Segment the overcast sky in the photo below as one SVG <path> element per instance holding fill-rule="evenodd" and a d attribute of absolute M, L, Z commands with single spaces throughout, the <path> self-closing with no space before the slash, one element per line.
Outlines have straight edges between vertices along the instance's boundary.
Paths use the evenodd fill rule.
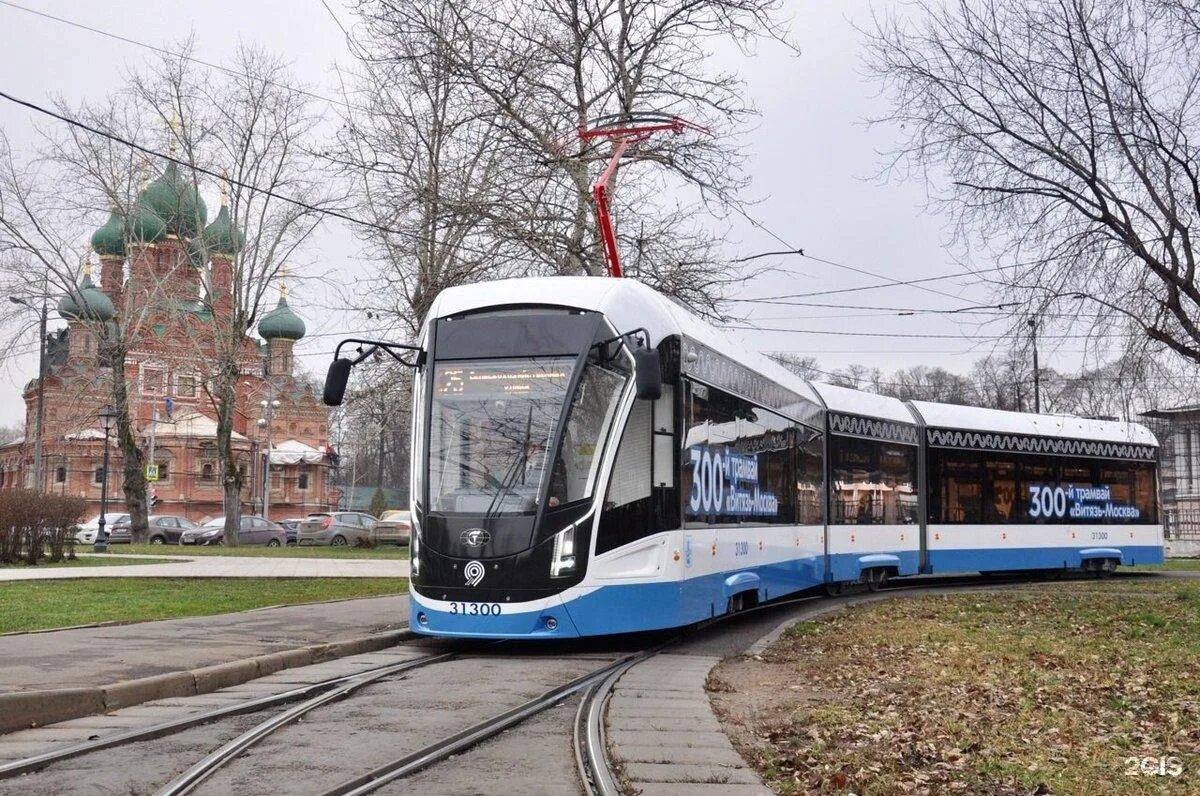
<path fill-rule="evenodd" d="M 859 38 L 852 23 L 866 19 L 868 3 L 789 0 L 790 26 L 801 55 L 767 41 L 749 58 L 731 48 L 716 55 L 741 73 L 762 117 L 748 139 L 750 194 L 762 200 L 750 212 L 778 236 L 811 255 L 903 280 L 956 272 L 962 269 L 946 248 L 946 220 L 924 210 L 925 186 L 886 184 L 870 179 L 882 163 L 878 153 L 893 145 L 893 130 L 866 127 L 862 121 L 886 107 L 861 68 Z M 297 75 L 320 93 L 333 94 L 333 64 L 349 62 L 342 33 L 320 0 L 209 0 L 203 3 L 172 0 L 107 0 L 101 3 L 60 0 L 18 0 L 20 5 L 160 46 L 195 32 L 197 58 L 227 63 L 239 37 L 291 58 Z M 928 363 L 962 371 L 995 344 L 977 337 L 996 333 L 953 318 L 934 315 L 895 316 L 874 311 L 761 305 L 747 308 L 757 324 L 806 332 L 739 332 L 753 348 L 811 354 L 828 370 L 855 362 L 888 369 Z M 4 91 L 40 103 L 58 95 L 74 102 L 116 90 L 126 71 L 156 56 L 147 50 L 22 11 L 0 1 L 0 76 Z M 855 305 L 952 308 L 989 299 L 986 287 L 966 278 L 928 284 L 945 296 L 912 286 L 863 291 L 806 300 Z M 747 282 L 738 296 L 749 298 L 856 287 L 881 281 L 806 258 L 780 259 L 790 273 Z M 290 302 L 308 322 L 310 335 L 297 349 L 308 369 L 322 373 L 337 334 L 354 332 L 359 321 L 350 314 L 318 311 L 326 302 L 325 287 L 294 285 Z M 336 221 L 313 238 L 304 258 L 353 274 L 364 268 L 354 236 Z M 18 390 L 37 370 L 32 354 L 0 371 L 0 424 L 20 423 L 23 411 Z M 0 125 L 17 148 L 31 145 L 36 126 L 53 123 L 0 99 Z M 738 222 L 729 244 L 730 257 L 778 249 L 781 244 L 747 222 Z M 1080 367 L 1080 353 L 1060 350 L 1043 363 L 1070 370 Z M 845 332 L 946 336 L 880 338 L 852 336 Z M 348 27 L 354 19 L 337 0 L 328 3 Z M 79 231 L 82 246 L 92 228 Z"/>

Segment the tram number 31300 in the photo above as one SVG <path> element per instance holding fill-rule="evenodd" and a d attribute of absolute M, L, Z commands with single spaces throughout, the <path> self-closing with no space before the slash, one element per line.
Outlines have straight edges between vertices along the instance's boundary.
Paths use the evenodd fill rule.
<path fill-rule="evenodd" d="M 472 616 L 499 616 L 502 612 L 501 605 L 497 603 L 453 602 L 449 602 L 449 612 L 452 614 Z"/>

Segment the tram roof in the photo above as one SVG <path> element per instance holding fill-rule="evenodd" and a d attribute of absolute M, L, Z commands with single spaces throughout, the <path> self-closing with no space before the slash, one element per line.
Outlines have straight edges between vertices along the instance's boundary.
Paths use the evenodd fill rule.
<path fill-rule="evenodd" d="M 909 404 L 916 408 L 928 426 L 943 428 L 1055 437 L 1073 439 L 1131 443 L 1156 446 L 1158 442 L 1150 430 L 1141 424 L 1122 421 L 1099 420 L 1063 415 L 1025 413 L 967 406 L 919 401 L 913 401 Z"/>
<path fill-rule="evenodd" d="M 649 331 L 652 346 L 671 335 L 683 335 L 753 370 L 815 404 L 820 403 L 816 393 L 807 381 L 742 343 L 734 333 L 716 328 L 689 310 L 635 279 L 571 276 L 508 279 L 449 288 L 441 292 L 431 307 L 430 317 L 443 317 L 479 309 L 512 305 L 538 305 L 567 307 L 601 312 L 618 332 L 627 332 L 641 327 Z"/>
<path fill-rule="evenodd" d="M 828 410 L 835 412 L 841 412 L 895 421 L 915 426 L 916 421 L 912 413 L 903 402 L 895 398 L 820 382 L 811 382 L 811 386 L 822 398 Z"/>

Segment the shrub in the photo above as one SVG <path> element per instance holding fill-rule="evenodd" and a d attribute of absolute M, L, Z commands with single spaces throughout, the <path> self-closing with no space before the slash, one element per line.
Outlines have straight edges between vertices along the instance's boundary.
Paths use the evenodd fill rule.
<path fill-rule="evenodd" d="M 86 502 L 81 498 L 40 494 L 33 490 L 21 489 L 0 490 L 0 564 L 24 563 L 33 566 L 48 556 L 50 561 L 56 562 L 74 554 L 73 547 L 75 530 L 86 508 Z"/>
<path fill-rule="evenodd" d="M 373 495 L 369 508 L 369 513 L 377 518 L 381 517 L 383 512 L 387 510 L 387 500 L 382 488 L 377 488 Z"/>
<path fill-rule="evenodd" d="M 367 549 L 371 549 L 377 547 L 377 544 L 375 540 L 368 537 L 360 536 L 356 538 L 353 546 L 356 548 Z"/>

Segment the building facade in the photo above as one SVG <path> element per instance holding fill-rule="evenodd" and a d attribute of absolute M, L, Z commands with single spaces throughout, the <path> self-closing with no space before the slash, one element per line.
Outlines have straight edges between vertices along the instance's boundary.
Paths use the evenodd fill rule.
<path fill-rule="evenodd" d="M 1176 407 L 1152 410 L 1141 414 L 1142 421 L 1152 430 L 1159 442 L 1159 465 L 1160 495 L 1165 533 L 1171 538 L 1200 538 L 1200 405 L 1190 404 Z"/>
<path fill-rule="evenodd" d="M 233 422 L 235 458 L 243 473 L 242 510 L 262 514 L 264 496 L 272 519 L 300 516 L 337 504 L 329 485 L 329 419 L 315 386 L 295 373 L 293 348 L 305 336 L 305 323 L 290 309 L 283 286 L 275 306 L 258 319 L 256 337 L 225 335 L 234 306 L 234 281 L 244 237 L 234 224 L 225 198 L 216 217 L 208 224 L 206 208 L 194 186 L 171 162 L 157 179 L 145 185 L 126 217 L 114 210 L 90 242 L 100 262 L 99 283 L 94 282 L 89 258 L 80 283 L 60 299 L 56 309 L 67 327 L 47 336 L 42 425 L 37 424 L 38 378 L 28 382 L 24 391 L 26 413 L 24 438 L 0 447 L 0 488 L 37 487 L 34 440 L 41 435 L 43 454 L 41 490 L 86 498 L 93 513 L 98 513 L 104 473 L 102 462 L 105 437 L 98 412 L 114 401 L 113 376 L 123 379 L 137 443 L 157 469 L 157 480 L 151 483 L 152 513 L 184 515 L 197 521 L 223 513 L 223 474 L 217 452 L 217 401 L 212 391 L 218 346 L 232 346 L 238 372 Z M 122 457 L 114 435 L 110 435 L 109 511 L 123 510 Z M 103 348 L 118 326 L 126 351 L 123 373 L 117 374 Z"/>

